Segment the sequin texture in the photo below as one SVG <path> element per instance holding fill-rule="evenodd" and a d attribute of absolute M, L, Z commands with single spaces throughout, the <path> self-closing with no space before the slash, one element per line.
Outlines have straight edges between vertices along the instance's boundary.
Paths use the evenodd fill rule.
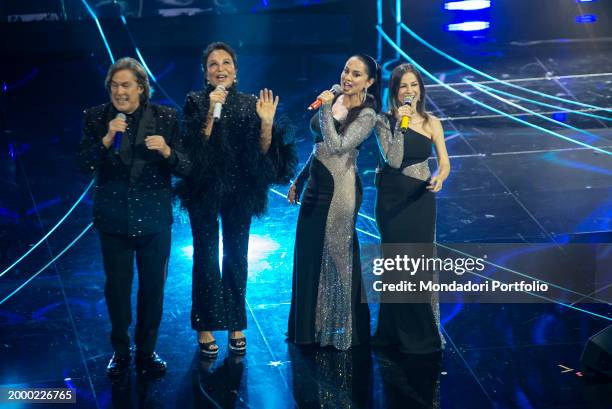
<path fill-rule="evenodd" d="M 176 113 L 174 109 L 150 103 L 127 118 L 128 128 L 124 134 L 119 153 L 111 146 L 108 150 L 102 143 L 102 139 L 107 132 L 109 123 L 117 114 L 111 103 L 107 103 L 88 109 L 84 112 L 85 124 L 77 155 L 83 172 L 97 176 L 94 191 L 93 219 L 94 225 L 98 230 L 113 234 L 125 234 L 136 237 L 159 232 L 167 228 L 172 223 L 171 188 L 171 175 L 184 176 L 190 172 L 192 163 L 183 152 Z M 171 155 L 165 160 L 159 152 L 146 149 L 144 137 L 155 134 L 163 136 L 166 142 L 171 147 Z"/>
<path fill-rule="evenodd" d="M 184 108 L 184 139 L 187 150 L 194 163 L 193 170 L 189 177 L 177 185 L 177 190 L 189 214 L 193 237 L 194 255 L 191 322 L 193 330 L 241 330 L 246 328 L 245 296 L 247 283 L 249 230 L 252 216 L 264 214 L 266 206 L 268 188 L 273 183 L 282 183 L 294 174 L 295 153 L 286 128 L 279 126 L 275 117 L 270 148 L 264 153 L 260 150 L 261 122 L 256 111 L 257 97 L 239 92 L 235 87 L 230 87 L 219 121 L 215 122 L 210 137 L 206 138 L 202 131 L 205 125 L 210 104 L 209 94 L 214 89 L 209 85 L 205 90 L 188 93 Z M 219 267 L 219 220 L 221 220 L 223 243 L 222 272 Z"/>
<path fill-rule="evenodd" d="M 317 300 L 315 326 L 317 342 L 322 346 L 331 345 L 341 350 L 347 350 L 351 345 L 352 337 L 351 290 L 351 281 L 353 269 L 353 238 L 355 225 L 356 183 L 356 159 L 358 155 L 357 147 L 369 136 L 374 126 L 376 115 L 373 109 L 364 108 L 357 117 L 347 128 L 343 134 L 337 134 L 330 105 L 324 105 L 319 114 L 320 126 L 324 141 L 315 145 L 314 155 L 328 170 L 333 178 L 334 190 L 327 218 Z"/>
<path fill-rule="evenodd" d="M 417 179 L 425 181 L 429 179 L 431 175 L 427 160 L 414 163 L 406 164 L 406 156 L 412 154 L 412 152 L 405 152 L 405 134 L 401 131 L 398 120 L 396 122 L 393 131 L 391 131 L 391 126 L 387 115 L 378 115 L 376 122 L 376 131 L 377 139 L 380 151 L 387 165 L 395 169 L 400 169 L 404 175 Z M 426 138 L 421 135 L 420 138 Z"/>

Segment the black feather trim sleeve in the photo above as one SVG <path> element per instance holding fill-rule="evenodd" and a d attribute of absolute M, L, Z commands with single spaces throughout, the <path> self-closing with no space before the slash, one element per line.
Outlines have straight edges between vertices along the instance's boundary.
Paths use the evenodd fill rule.
<path fill-rule="evenodd" d="M 221 119 L 215 123 L 210 138 L 205 139 L 202 132 L 209 106 L 209 93 L 212 89 L 190 93 L 185 101 L 183 125 L 183 138 L 186 150 L 191 157 L 193 165 L 191 173 L 185 180 L 177 184 L 176 190 L 184 207 L 191 209 L 205 207 L 214 211 L 219 209 L 225 203 L 239 204 L 240 210 L 252 215 L 262 215 L 266 209 L 268 188 L 273 184 L 287 183 L 294 174 L 297 158 L 295 144 L 293 140 L 293 129 L 285 119 L 275 119 L 271 144 L 267 153 L 263 154 L 260 149 L 261 122 L 256 112 L 256 97 L 238 92 L 232 86 L 229 90 L 223 109 Z"/>

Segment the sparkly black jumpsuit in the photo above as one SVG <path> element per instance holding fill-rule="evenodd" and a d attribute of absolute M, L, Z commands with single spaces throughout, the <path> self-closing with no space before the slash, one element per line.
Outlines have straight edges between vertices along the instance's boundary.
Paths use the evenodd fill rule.
<path fill-rule="evenodd" d="M 220 120 L 215 123 L 210 138 L 205 140 L 203 130 L 209 106 L 209 95 L 213 88 L 209 85 L 206 90 L 189 93 L 184 106 L 184 116 L 183 137 L 186 149 L 194 164 L 192 174 L 176 186 L 183 205 L 189 212 L 193 238 L 192 328 L 197 331 L 227 330 L 234 331 L 246 328 L 245 297 L 246 293 L 248 244 L 251 219 L 264 213 L 267 203 L 267 192 L 270 185 L 288 183 L 293 174 L 297 159 L 294 145 L 290 140 L 290 127 L 275 122 L 271 145 L 267 153 L 263 155 L 260 150 L 260 120 L 256 112 L 256 97 L 239 92 L 233 87 L 229 88 Z M 222 269 L 219 268 L 219 217 L 222 223 L 223 251 Z"/>

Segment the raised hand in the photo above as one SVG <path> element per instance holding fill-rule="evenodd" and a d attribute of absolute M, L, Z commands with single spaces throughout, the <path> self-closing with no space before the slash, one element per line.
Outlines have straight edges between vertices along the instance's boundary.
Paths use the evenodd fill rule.
<path fill-rule="evenodd" d="M 279 102 L 279 96 L 274 97 L 272 90 L 264 89 L 260 91 L 260 95 L 256 105 L 256 110 L 258 115 L 263 123 L 266 124 L 271 125 L 273 122 L 276 110 Z"/>

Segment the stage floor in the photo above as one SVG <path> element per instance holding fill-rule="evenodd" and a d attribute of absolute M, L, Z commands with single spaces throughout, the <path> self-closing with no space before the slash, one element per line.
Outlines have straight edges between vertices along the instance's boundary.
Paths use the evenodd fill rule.
<path fill-rule="evenodd" d="M 253 222 L 250 242 L 248 292 L 248 354 L 243 358 L 228 356 L 226 334 L 216 333 L 222 351 L 215 362 L 199 360 L 195 334 L 190 328 L 192 236 L 186 216 L 177 210 L 163 319 L 157 350 L 168 363 L 168 374 L 159 380 L 140 379 L 135 374 L 113 385 L 106 376 L 105 367 L 111 355 L 108 320 L 103 294 L 103 274 L 97 234 L 91 229 L 57 261 L 0 306 L 0 386 L 39 387 L 77 387 L 78 408 L 123 407 L 174 408 L 197 407 L 304 408 L 316 407 L 403 408 L 612 408 L 612 385 L 582 378 L 579 357 L 587 338 L 610 324 L 612 313 L 607 305 L 583 305 L 609 320 L 554 304 L 500 305 L 441 305 L 443 331 L 447 344 L 443 356 L 410 356 L 360 347 L 348 352 L 298 348 L 284 341 L 290 300 L 293 247 L 298 207 L 289 205 L 283 197 L 287 186 L 270 191 L 268 215 Z M 443 118 L 456 117 L 443 122 L 453 171 L 437 198 L 437 240 L 445 243 L 474 242 L 535 243 L 574 240 L 580 237 L 611 243 L 612 167 L 611 157 L 495 116 L 438 87 L 429 87 L 430 111 Z M 93 59 L 16 63 L 8 77 L 11 88 L 4 95 L 9 143 L 2 157 L 1 267 L 7 266 L 26 251 L 64 215 L 90 182 L 77 172 L 74 154 L 79 135 L 82 108 L 106 101 L 101 82 L 106 66 Z M 530 78 L 519 85 L 560 96 L 607 107 L 612 106 L 612 52 L 587 51 L 578 55 L 522 55 L 513 60 L 489 61 L 480 68 L 506 79 Z M 91 203 L 89 195 L 45 243 L 0 279 L 0 298 L 4 298 L 61 252 L 90 222 Z M 278 78 L 284 111 L 299 125 L 300 160 L 303 164 L 312 146 L 306 127 L 308 117 L 301 108 L 317 93 L 303 93 L 304 80 L 294 84 L 286 74 L 266 77 L 266 65 L 273 71 L 277 60 L 251 54 L 240 61 L 244 67 L 258 67 L 253 77 L 241 78 L 241 86 L 253 92 L 264 78 Z M 196 55 L 166 63 L 161 56 L 149 64 L 160 72 L 159 81 L 180 105 L 186 92 L 201 81 Z M 591 136 L 553 126 L 561 134 L 611 151 L 612 145 L 610 122 L 567 115 L 567 123 L 589 130 Z M 364 186 L 363 215 L 373 216 L 375 193 L 373 182 L 377 156 L 373 137 L 362 148 L 358 162 Z M 312 57 L 330 68 L 326 78 L 310 78 L 321 90 L 338 74 L 346 56 L 328 55 Z M 376 225 L 365 217 L 358 218 L 361 243 L 376 243 Z M 451 69 L 435 73 L 449 82 L 459 80 L 467 73 Z M 580 77 L 554 80 L 547 76 L 572 74 Z M 372 306 L 372 329 L 375 325 L 376 306 Z M 499 101 L 482 98 L 500 108 Z"/>

